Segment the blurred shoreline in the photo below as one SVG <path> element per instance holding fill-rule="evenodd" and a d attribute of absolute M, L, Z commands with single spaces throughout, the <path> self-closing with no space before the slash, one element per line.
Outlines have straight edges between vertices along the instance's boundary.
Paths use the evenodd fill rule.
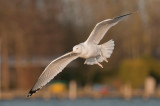
<path fill-rule="evenodd" d="M 69 92 L 68 91 L 55 94 L 48 91 L 49 90 L 44 89 L 42 90 L 31 97 L 29 98 L 25 97 L 27 96 L 27 91 L 29 90 L 14 90 L 1 92 L 0 100 L 9 100 L 18 98 L 25 99 L 34 99 L 41 98 L 47 100 L 52 98 L 61 99 L 66 99 L 68 98 L 72 100 L 80 98 L 87 98 L 85 97 L 90 98 L 96 99 L 107 98 L 125 98 L 123 99 L 128 100 L 134 98 L 145 98 L 143 99 L 155 98 L 160 99 L 160 95 L 159 91 L 155 91 L 154 94 L 150 95 L 146 95 L 144 91 L 142 90 L 133 90 L 131 95 L 129 92 L 126 96 L 126 92 L 116 91 L 114 91 L 106 93 L 102 93 L 94 91 L 88 91 L 90 92 L 83 90 L 78 90 L 76 96 L 77 94 L 77 96 L 73 98 L 69 96 Z"/>

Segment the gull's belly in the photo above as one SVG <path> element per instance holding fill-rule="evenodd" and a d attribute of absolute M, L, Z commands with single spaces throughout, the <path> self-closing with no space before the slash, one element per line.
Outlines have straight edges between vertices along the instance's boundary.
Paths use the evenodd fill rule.
<path fill-rule="evenodd" d="M 84 50 L 80 56 L 80 57 L 84 58 L 88 58 L 95 57 L 99 55 L 100 55 L 100 50 L 98 45 L 86 45 L 84 49 Z"/>

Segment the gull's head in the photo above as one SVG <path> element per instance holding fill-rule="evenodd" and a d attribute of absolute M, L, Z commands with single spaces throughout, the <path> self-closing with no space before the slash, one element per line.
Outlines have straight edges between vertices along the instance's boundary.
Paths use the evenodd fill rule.
<path fill-rule="evenodd" d="M 76 53 L 81 53 L 82 51 L 82 45 L 77 45 L 73 47 L 73 51 L 71 52 Z"/>

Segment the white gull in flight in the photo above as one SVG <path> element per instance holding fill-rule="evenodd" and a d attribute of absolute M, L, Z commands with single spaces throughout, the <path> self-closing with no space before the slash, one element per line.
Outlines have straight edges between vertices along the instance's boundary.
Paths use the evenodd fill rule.
<path fill-rule="evenodd" d="M 109 41 L 103 44 L 98 45 L 100 41 L 111 27 L 115 25 L 119 22 L 125 17 L 130 15 L 133 13 L 131 13 L 116 17 L 112 19 L 107 19 L 96 24 L 96 25 L 90 35 L 86 41 L 77 45 L 73 47 L 73 51 L 66 54 L 54 60 L 48 65 L 40 76 L 35 84 L 29 92 L 27 96 L 28 97 L 35 93 L 48 83 L 51 80 L 59 73 L 72 61 L 80 57 L 86 59 L 84 64 L 92 65 L 96 64 L 102 68 L 104 67 L 99 63 L 104 62 L 102 61 L 108 62 L 107 58 L 110 58 L 114 48 L 114 42 L 113 40 L 109 40 Z"/>

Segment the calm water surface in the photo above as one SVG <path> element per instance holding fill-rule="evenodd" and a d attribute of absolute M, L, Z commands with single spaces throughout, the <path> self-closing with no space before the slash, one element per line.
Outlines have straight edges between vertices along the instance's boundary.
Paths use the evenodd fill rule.
<path fill-rule="evenodd" d="M 112 99 L 105 98 L 103 99 L 94 99 L 85 98 L 81 99 L 74 100 L 64 99 L 61 100 L 57 99 L 52 99 L 48 100 L 38 99 L 22 99 L 6 100 L 1 100 L 0 102 L 0 106 L 160 106 L 160 99 L 150 99 L 146 100 L 138 98 L 135 98 L 127 101 L 123 99 L 114 98 Z"/>

